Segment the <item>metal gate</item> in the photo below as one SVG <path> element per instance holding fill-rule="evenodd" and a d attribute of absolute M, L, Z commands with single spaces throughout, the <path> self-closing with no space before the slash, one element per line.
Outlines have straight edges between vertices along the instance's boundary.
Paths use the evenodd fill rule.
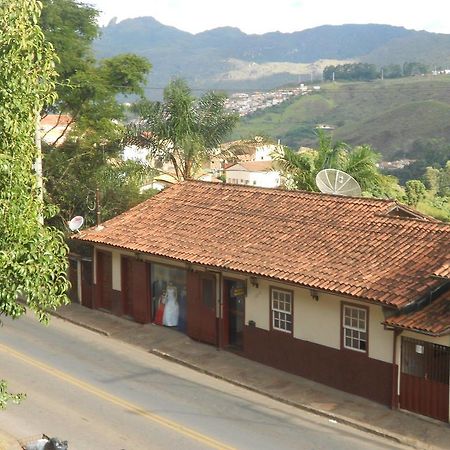
<path fill-rule="evenodd" d="M 450 366 L 450 347 L 403 337 L 402 342 L 401 376 L 400 381 L 400 407 L 413 412 L 447 422 L 449 418 L 449 388 Z"/>

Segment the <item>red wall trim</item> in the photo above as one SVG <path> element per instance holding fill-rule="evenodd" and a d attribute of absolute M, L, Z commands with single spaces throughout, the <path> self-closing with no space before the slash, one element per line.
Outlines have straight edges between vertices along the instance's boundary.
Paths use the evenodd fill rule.
<path fill-rule="evenodd" d="M 291 337 L 288 333 L 273 332 L 254 327 L 246 326 L 244 330 L 244 356 L 262 363 L 315 381 L 353 394 L 361 396 L 385 405 L 390 406 L 392 398 L 392 364 L 370 358 L 359 352 L 343 351 Z"/>

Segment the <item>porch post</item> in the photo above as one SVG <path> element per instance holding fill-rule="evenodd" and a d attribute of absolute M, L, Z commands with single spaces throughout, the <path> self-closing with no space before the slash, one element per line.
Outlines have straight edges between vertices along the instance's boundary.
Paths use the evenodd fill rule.
<path fill-rule="evenodd" d="M 397 364 L 397 347 L 398 337 L 402 331 L 394 328 L 393 347 L 393 352 L 392 375 L 392 386 L 391 405 L 391 409 L 398 409 L 399 403 L 398 386 L 399 388 L 399 377 L 400 365 Z M 400 352 L 401 355 L 401 349 Z"/>

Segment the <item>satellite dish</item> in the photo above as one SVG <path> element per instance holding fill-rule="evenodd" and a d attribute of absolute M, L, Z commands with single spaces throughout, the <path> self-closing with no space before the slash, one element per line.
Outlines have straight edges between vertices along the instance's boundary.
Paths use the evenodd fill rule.
<path fill-rule="evenodd" d="M 316 184 L 320 191 L 323 193 L 346 196 L 361 196 L 361 189 L 359 183 L 350 175 L 338 169 L 323 169 L 316 175 Z"/>
<path fill-rule="evenodd" d="M 84 218 L 81 216 L 75 216 L 68 222 L 68 226 L 71 231 L 78 231 L 84 223 Z"/>

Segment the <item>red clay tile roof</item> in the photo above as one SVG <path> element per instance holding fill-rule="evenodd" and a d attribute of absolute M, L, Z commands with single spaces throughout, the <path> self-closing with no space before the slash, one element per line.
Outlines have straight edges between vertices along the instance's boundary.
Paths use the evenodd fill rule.
<path fill-rule="evenodd" d="M 430 289 L 442 284 L 442 280 L 431 276 L 443 263 L 450 247 L 450 226 L 443 223 L 389 216 L 389 212 L 398 205 L 390 200 L 343 197 L 323 194 L 191 181 L 181 183 L 167 189 L 128 211 L 104 223 L 104 230 L 98 231 L 92 228 L 73 237 L 77 239 L 219 268 L 262 276 L 340 294 L 374 301 L 395 307 L 401 307 L 421 297 Z"/>
<path fill-rule="evenodd" d="M 60 114 L 62 115 L 56 114 L 47 114 L 47 115 L 43 117 L 40 121 L 41 126 L 65 126 L 70 123 L 72 122 L 72 117 L 68 115 Z"/>
<path fill-rule="evenodd" d="M 450 291 L 448 291 L 421 310 L 387 319 L 385 323 L 392 326 L 407 329 L 437 336 L 442 335 L 450 334 Z"/>
<path fill-rule="evenodd" d="M 443 278 L 447 278 L 450 279 L 450 259 L 449 262 L 447 262 L 445 263 L 434 272 L 434 276 Z"/>

